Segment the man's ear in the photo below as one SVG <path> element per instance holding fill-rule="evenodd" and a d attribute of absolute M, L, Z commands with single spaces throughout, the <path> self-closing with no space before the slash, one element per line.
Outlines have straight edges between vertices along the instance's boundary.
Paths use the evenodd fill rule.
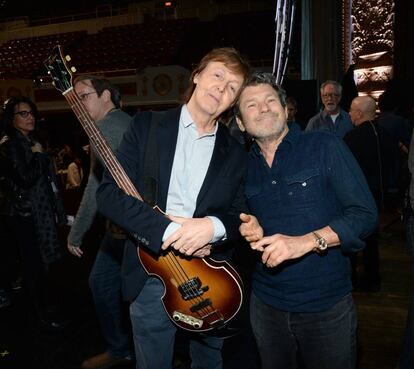
<path fill-rule="evenodd" d="M 111 101 L 111 94 L 109 90 L 105 89 L 102 93 L 101 95 L 104 99 L 105 102 Z"/>
<path fill-rule="evenodd" d="M 199 77 L 199 73 L 196 73 L 193 78 L 193 83 L 196 84 L 198 83 Z"/>
<path fill-rule="evenodd" d="M 236 116 L 236 121 L 239 128 L 242 132 L 245 132 L 246 131 L 242 121 L 239 117 L 240 116 Z"/>

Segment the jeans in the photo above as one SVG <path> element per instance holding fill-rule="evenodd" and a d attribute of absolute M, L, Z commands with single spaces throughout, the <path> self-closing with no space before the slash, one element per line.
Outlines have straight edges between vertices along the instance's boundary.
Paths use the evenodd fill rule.
<path fill-rule="evenodd" d="M 137 369 L 168 369 L 172 367 L 172 362 L 174 347 L 175 336 L 177 328 L 167 315 L 162 304 L 161 299 L 164 292 L 163 284 L 156 278 L 149 278 L 138 296 L 130 306 L 130 312 L 133 330 Z M 198 333 L 193 335 L 190 340 L 190 355 L 192 360 L 191 369 L 222 369 L 222 364 L 221 348 L 223 344 L 223 340 L 218 338 L 206 336 Z"/>
<path fill-rule="evenodd" d="M 253 332 L 258 346 L 262 369 L 294 369 L 298 368 L 315 369 L 354 369 L 356 364 L 356 311 L 351 294 L 347 295 L 328 311 L 313 313 L 293 313 L 281 311 L 265 304 L 252 293 L 251 298 L 251 320 Z"/>
<path fill-rule="evenodd" d="M 121 264 L 124 245 L 124 240 L 114 239 L 107 233 L 101 243 L 101 247 L 98 251 L 89 279 L 89 283 L 94 301 L 96 311 L 104 339 L 107 345 L 107 350 L 111 357 L 118 358 L 133 357 L 132 340 L 132 333 L 127 304 L 122 300 L 121 289 Z"/>

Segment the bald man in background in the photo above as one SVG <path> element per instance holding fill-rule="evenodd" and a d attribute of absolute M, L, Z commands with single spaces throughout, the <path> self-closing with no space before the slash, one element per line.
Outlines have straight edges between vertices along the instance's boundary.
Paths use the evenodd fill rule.
<path fill-rule="evenodd" d="M 383 209 L 384 201 L 385 180 L 388 176 L 391 163 L 393 144 L 391 137 L 376 123 L 376 102 L 371 96 L 360 96 L 353 99 L 349 113 L 355 129 L 351 130 L 344 136 L 344 140 L 352 152 L 360 166 L 364 174 L 377 206 L 379 212 Z M 381 285 L 379 262 L 378 237 L 378 227 L 375 232 L 365 239 L 366 246 L 363 252 L 363 258 L 364 274 L 359 280 L 356 271 L 356 253 L 353 262 L 353 276 L 354 286 L 362 290 L 369 292 L 379 292 Z"/>

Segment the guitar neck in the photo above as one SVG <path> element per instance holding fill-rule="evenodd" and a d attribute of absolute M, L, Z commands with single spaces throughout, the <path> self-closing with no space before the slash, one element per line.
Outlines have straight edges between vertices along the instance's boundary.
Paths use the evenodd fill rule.
<path fill-rule="evenodd" d="M 82 104 L 72 87 L 63 93 L 63 94 L 85 131 L 88 137 L 98 153 L 117 184 L 125 193 L 136 198 L 141 201 L 144 201 L 129 178 L 120 164 L 106 140 Z"/>

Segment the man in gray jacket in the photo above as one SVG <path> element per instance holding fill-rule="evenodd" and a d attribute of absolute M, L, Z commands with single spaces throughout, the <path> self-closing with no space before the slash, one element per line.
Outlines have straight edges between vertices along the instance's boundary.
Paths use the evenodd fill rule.
<path fill-rule="evenodd" d="M 107 220 L 107 229 L 98 252 L 89 278 L 89 282 L 102 332 L 107 345 L 107 351 L 84 361 L 81 366 L 84 369 L 93 369 L 108 368 L 112 366 L 132 362 L 133 356 L 132 338 L 128 312 L 121 297 L 121 267 L 124 244 L 126 236 L 120 228 Z M 131 117 L 120 109 L 120 93 L 108 80 L 93 76 L 82 76 L 75 79 L 74 88 L 86 110 L 98 126 L 103 135 L 113 150 L 117 148 L 130 121 Z M 87 184 L 77 213 L 69 235 L 67 245 L 69 252 L 78 257 L 82 256 L 84 251 L 80 248 L 84 237 L 94 221 L 97 210 L 95 194 L 103 172 L 103 163 L 92 147 L 90 172 Z"/>

